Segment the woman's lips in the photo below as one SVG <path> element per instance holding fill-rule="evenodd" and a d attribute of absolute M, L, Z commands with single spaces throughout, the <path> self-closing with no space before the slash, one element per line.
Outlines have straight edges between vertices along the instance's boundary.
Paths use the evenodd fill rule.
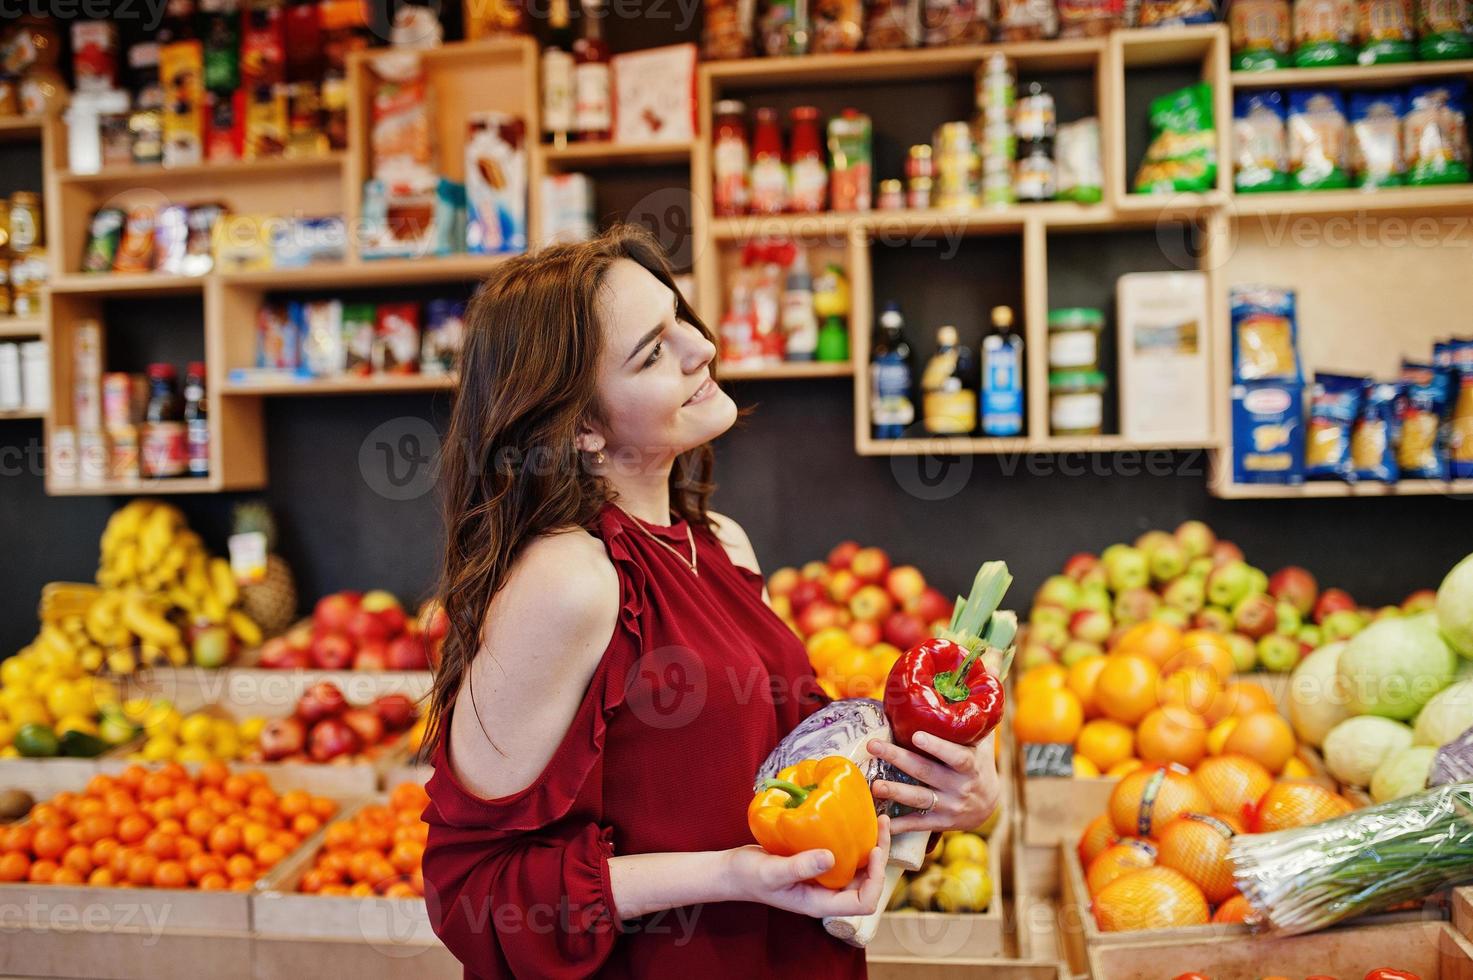
<path fill-rule="evenodd" d="M 708 377 L 689 398 L 683 403 L 683 407 L 695 405 L 707 400 L 716 394 L 719 389 L 713 378 Z"/>

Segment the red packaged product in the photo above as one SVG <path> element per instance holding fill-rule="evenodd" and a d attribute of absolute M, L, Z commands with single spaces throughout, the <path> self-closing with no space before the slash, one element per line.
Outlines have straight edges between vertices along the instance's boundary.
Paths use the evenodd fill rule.
<path fill-rule="evenodd" d="M 285 31 L 281 6 L 268 6 L 261 0 L 252 0 L 243 11 L 240 44 L 240 71 L 242 87 L 248 90 L 259 85 L 273 85 L 285 81 L 286 50 L 285 45 Z"/>
<path fill-rule="evenodd" d="M 230 94 L 206 93 L 206 104 L 205 158 L 211 162 L 237 160 L 243 156 L 243 145 L 245 105 L 245 89 L 239 89 Z"/>
<path fill-rule="evenodd" d="M 790 211 L 807 213 L 823 211 L 826 207 L 828 175 L 818 124 L 819 110 L 812 106 L 800 106 L 793 109 L 790 115 L 791 133 L 789 169 L 790 192 L 788 206 Z"/>
<path fill-rule="evenodd" d="M 419 364 L 421 327 L 420 322 L 420 306 L 416 303 L 388 303 L 377 306 L 373 358 L 374 372 L 406 374 L 417 373 Z"/>

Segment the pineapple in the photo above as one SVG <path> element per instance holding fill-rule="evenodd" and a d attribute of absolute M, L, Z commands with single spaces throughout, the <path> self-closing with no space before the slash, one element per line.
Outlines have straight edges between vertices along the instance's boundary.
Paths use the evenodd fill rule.
<path fill-rule="evenodd" d="M 265 577 L 261 582 L 241 586 L 240 601 L 242 610 L 258 624 L 267 638 L 281 634 L 295 622 L 297 611 L 297 596 L 291 569 L 287 562 L 275 552 L 277 531 L 274 519 L 268 506 L 263 503 L 244 503 L 236 506 L 234 513 L 234 534 L 256 532 L 265 534 L 268 557 Z"/>

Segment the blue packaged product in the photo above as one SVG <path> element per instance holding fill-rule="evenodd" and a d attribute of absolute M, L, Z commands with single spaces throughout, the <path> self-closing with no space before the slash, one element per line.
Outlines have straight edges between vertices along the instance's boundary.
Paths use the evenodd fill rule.
<path fill-rule="evenodd" d="M 1304 482 L 1305 432 L 1303 416 L 1303 383 L 1297 380 L 1237 383 L 1232 389 L 1233 480 L 1240 484 L 1277 484 L 1296 485 Z"/>
<path fill-rule="evenodd" d="M 1450 476 L 1454 479 L 1473 479 L 1473 339 L 1455 339 L 1450 344 L 1450 359 L 1453 371 L 1448 430 L 1449 461 Z"/>
<path fill-rule="evenodd" d="M 1451 371 L 1432 364 L 1415 363 L 1403 360 L 1401 377 L 1405 392 L 1398 405 L 1397 450 L 1398 467 L 1404 478 L 1427 479 L 1443 479 L 1447 474 L 1447 430 L 1443 423 L 1451 391 Z"/>
<path fill-rule="evenodd" d="M 1311 391 L 1310 416 L 1306 436 L 1305 477 L 1312 480 L 1338 479 L 1353 480 L 1354 472 L 1351 463 L 1351 441 L 1352 429 L 1357 418 L 1365 377 L 1316 373 Z"/>
<path fill-rule="evenodd" d="M 1400 92 L 1366 92 L 1352 94 L 1350 98 L 1350 129 L 1351 141 L 1350 164 L 1353 184 L 1358 187 L 1396 186 L 1403 183 L 1404 161 L 1401 136 L 1402 118 L 1405 112 L 1405 100 Z"/>
<path fill-rule="evenodd" d="M 1360 412 L 1352 431 L 1351 449 L 1353 470 L 1357 479 L 1387 483 L 1395 483 L 1399 477 L 1396 447 L 1397 406 L 1402 393 L 1402 387 L 1399 383 L 1367 382 L 1363 393 Z"/>
<path fill-rule="evenodd" d="M 1339 91 L 1327 89 L 1304 89 L 1291 91 L 1288 118 L 1288 135 L 1290 168 L 1294 189 L 1309 190 L 1347 188 L 1350 183 L 1347 167 L 1347 122 L 1344 101 Z"/>
<path fill-rule="evenodd" d="M 1470 180 L 1468 138 L 1466 112 L 1467 84 L 1461 80 L 1449 80 L 1439 83 L 1413 86 L 1408 99 L 1403 128 L 1406 163 L 1406 184 L 1415 185 L 1465 183 Z"/>
<path fill-rule="evenodd" d="M 1295 293 L 1291 290 L 1278 287 L 1253 285 L 1234 287 L 1230 295 L 1234 381 L 1292 380 L 1302 383 L 1303 377 L 1298 355 Z"/>
<path fill-rule="evenodd" d="M 1280 191 L 1289 189 L 1286 119 L 1282 93 L 1271 91 L 1243 92 L 1236 95 L 1234 117 L 1234 139 L 1235 189 L 1240 192 Z"/>

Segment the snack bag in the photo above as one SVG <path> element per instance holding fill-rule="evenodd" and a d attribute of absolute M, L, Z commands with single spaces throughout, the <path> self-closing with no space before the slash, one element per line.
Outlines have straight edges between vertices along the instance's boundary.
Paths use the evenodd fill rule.
<path fill-rule="evenodd" d="M 1242 286 L 1233 288 L 1230 297 L 1234 377 L 1238 383 L 1273 379 L 1303 381 L 1298 355 L 1295 293 L 1291 290 L 1268 286 Z"/>
<path fill-rule="evenodd" d="M 1450 477 L 1454 479 L 1473 479 L 1473 338 L 1452 340 L 1451 345 L 1451 359 L 1453 388 L 1448 428 L 1449 463 Z"/>
<path fill-rule="evenodd" d="M 814 53 L 837 53 L 857 51 L 863 39 L 863 0 L 812 0 L 812 39 L 810 50 Z"/>
<path fill-rule="evenodd" d="M 1397 92 L 1353 93 L 1350 102 L 1351 138 L 1350 165 L 1354 185 L 1358 187 L 1398 186 L 1403 182 L 1404 161 L 1402 153 L 1401 122 L 1404 111 L 1404 99 Z"/>
<path fill-rule="evenodd" d="M 1358 416 L 1361 398 L 1367 379 L 1361 377 L 1316 373 L 1312 390 L 1309 426 L 1306 438 L 1305 476 L 1312 480 L 1335 479 L 1353 480 L 1355 475 L 1351 458 L 1351 442 L 1352 430 Z"/>
<path fill-rule="evenodd" d="M 1425 61 L 1473 58 L 1473 3 L 1468 0 L 1417 0 L 1418 56 Z"/>
<path fill-rule="evenodd" d="M 342 324 L 343 306 L 340 300 L 318 300 L 304 303 L 302 329 L 300 336 L 301 350 L 300 370 L 311 377 L 330 377 L 343 373 L 346 363 Z"/>
<path fill-rule="evenodd" d="M 1347 125 L 1343 100 L 1339 92 L 1325 88 L 1291 91 L 1288 121 L 1290 167 L 1294 189 L 1341 189 L 1350 186 L 1346 169 Z"/>
<path fill-rule="evenodd" d="M 1407 183 L 1413 185 L 1464 183 L 1470 180 L 1468 137 L 1466 123 L 1466 83 L 1461 80 L 1414 86 L 1411 90 L 1403 130 L 1406 161 Z"/>
<path fill-rule="evenodd" d="M 1231 66 L 1233 70 L 1264 70 L 1288 67 L 1291 37 L 1290 8 L 1289 0 L 1232 0 L 1228 7 L 1227 16 L 1230 32 L 1232 59 Z"/>
<path fill-rule="evenodd" d="M 1401 386 L 1395 383 L 1368 382 L 1364 389 L 1360 413 L 1353 428 L 1351 442 L 1352 466 L 1357 479 L 1388 483 L 1395 483 L 1399 477 L 1395 437 L 1398 401 L 1401 395 Z"/>
<path fill-rule="evenodd" d="M 1238 93 L 1235 102 L 1234 137 L 1235 189 L 1240 192 L 1280 191 L 1289 189 L 1286 123 L 1282 95 L 1276 91 Z"/>
<path fill-rule="evenodd" d="M 1150 120 L 1153 137 L 1143 162 L 1136 175 L 1133 193 L 1201 192 L 1210 190 L 1216 185 L 1217 159 L 1211 85 L 1204 81 L 1154 99 L 1150 106 Z"/>
<path fill-rule="evenodd" d="M 1098 119 L 1092 116 L 1058 126 L 1055 141 L 1055 153 L 1057 161 L 1057 199 L 1073 201 L 1083 204 L 1098 204 L 1103 198 L 1103 179 L 1101 159 L 1101 138 Z"/>
<path fill-rule="evenodd" d="M 1451 371 L 1432 365 L 1403 361 L 1400 380 L 1406 389 L 1398 407 L 1398 430 L 1397 461 L 1402 477 L 1420 479 L 1443 479 L 1447 474 L 1447 447 L 1442 428 L 1442 421 L 1451 390 Z"/>
<path fill-rule="evenodd" d="M 1176 27 L 1197 24 L 1208 24 L 1217 21 L 1217 12 L 1215 0 L 1141 0 L 1137 9 L 1137 27 Z"/>
<path fill-rule="evenodd" d="M 372 303 L 353 303 L 342 306 L 342 317 L 344 360 L 344 372 L 363 377 L 372 373 L 376 328 L 376 309 Z"/>
<path fill-rule="evenodd" d="M 1365 65 L 1373 64 L 1413 61 L 1416 52 L 1412 0 L 1357 0 L 1356 40 L 1359 46 L 1358 63 Z"/>
<path fill-rule="evenodd" d="M 1355 58 L 1353 43 L 1356 22 L 1354 0 L 1295 0 L 1292 17 L 1295 43 L 1293 61 L 1294 67 L 1316 67 L 1351 64 Z"/>

